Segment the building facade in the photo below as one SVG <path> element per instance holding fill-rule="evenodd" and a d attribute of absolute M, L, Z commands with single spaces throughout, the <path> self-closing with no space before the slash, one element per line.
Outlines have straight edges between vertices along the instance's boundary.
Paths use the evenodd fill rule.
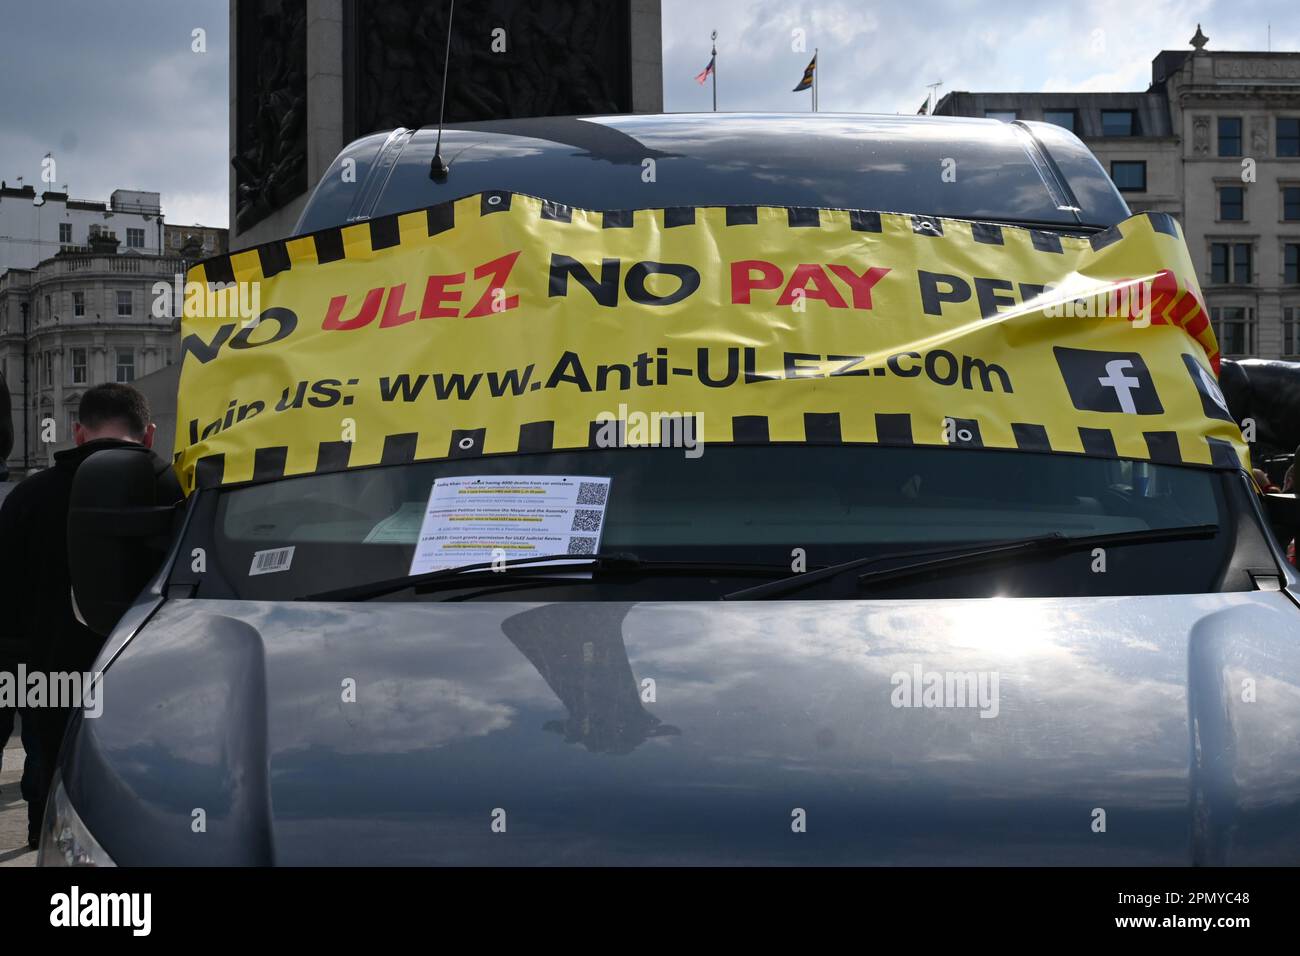
<path fill-rule="evenodd" d="M 164 226 L 159 193 L 117 189 L 107 202 L 70 199 L 66 193 L 47 191 L 38 198 L 33 186 L 14 187 L 0 181 L 0 274 L 9 269 L 30 269 L 64 249 L 89 247 L 91 239 L 107 235 L 118 239 L 120 252 L 156 256 L 163 253 Z"/>
<path fill-rule="evenodd" d="M 15 476 L 48 465 L 54 451 L 70 446 L 80 396 L 87 387 L 106 382 L 132 382 L 177 362 L 179 339 L 173 296 L 158 294 L 158 282 L 172 286 L 184 263 L 172 256 L 120 254 L 102 244 L 97 248 L 61 253 L 29 269 L 11 269 L 0 276 L 0 365 L 11 394 L 15 443 L 7 464 Z"/>
<path fill-rule="evenodd" d="M 186 226 L 171 224 L 164 224 L 163 247 L 165 255 L 184 258 L 190 261 L 197 261 L 228 252 L 228 229 L 198 225 Z"/>
<path fill-rule="evenodd" d="M 1134 211 L 1164 211 L 1180 219 L 1224 356 L 1300 359 L 1300 53 L 1228 52 L 1209 50 L 1199 27 L 1188 51 L 1162 51 L 1152 63 L 1152 83 L 1147 91 L 1122 93 L 949 93 L 935 107 L 935 114 L 1046 121 L 1070 128 L 1092 149 Z"/>

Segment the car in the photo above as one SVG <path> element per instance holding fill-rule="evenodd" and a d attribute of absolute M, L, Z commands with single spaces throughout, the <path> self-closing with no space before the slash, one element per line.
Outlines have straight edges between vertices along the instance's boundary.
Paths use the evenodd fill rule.
<path fill-rule="evenodd" d="M 385 455 L 355 467 L 340 444 L 341 467 L 302 472 L 295 451 L 233 446 L 243 414 L 199 416 L 178 467 L 195 487 L 178 512 L 152 503 L 143 477 L 105 451 L 78 472 L 71 529 L 77 606 L 102 633 L 102 716 L 75 718 L 66 739 L 39 860 L 45 865 L 656 864 L 1104 865 L 1297 864 L 1300 855 L 1300 609 L 1281 541 L 1294 535 L 1294 498 L 1259 496 L 1237 451 L 1240 438 L 1189 332 L 1172 364 L 1146 370 L 1139 351 L 1116 350 L 1072 387 L 1037 385 L 1041 415 L 1110 415 L 1136 437 L 1062 452 L 1032 425 L 998 448 L 986 405 L 1013 392 L 1006 356 L 920 349 L 848 356 L 814 343 L 783 365 L 812 403 L 797 410 L 808 440 L 781 439 L 778 404 L 769 423 L 738 413 L 704 455 L 662 444 L 548 442 L 505 448 L 452 416 L 456 395 L 421 412 L 452 438 L 446 454 L 410 434 L 371 437 L 379 426 L 322 391 L 319 401 Z M 551 251 L 546 321 L 599 317 L 598 348 L 641 348 L 607 323 L 687 289 L 685 269 L 663 286 L 613 228 L 641 222 L 663 251 L 721 267 L 723 224 L 695 245 L 666 237 L 677 209 L 738 208 L 737 224 L 789 216 L 790 246 L 730 273 L 791 311 L 759 313 L 796 335 L 801 295 L 818 292 L 815 223 L 857 229 L 974 236 L 960 256 L 982 257 L 1019 242 L 1051 269 L 1062 249 L 1102 255 L 1132 222 L 1153 248 L 1186 249 L 1169 219 L 1135 217 L 1084 144 L 1053 124 L 908 116 L 698 114 L 510 120 L 371 134 L 345 147 L 310 196 L 291 240 L 208 265 L 207 280 L 270 262 L 339 260 L 374 297 L 333 304 L 321 328 L 357 329 L 374 320 L 452 336 L 490 358 L 519 344 L 470 321 L 470 290 L 428 322 L 407 319 L 397 282 L 376 266 L 380 250 L 425 221 L 513 201 L 547 230 L 571 227 L 615 266 Z M 445 565 L 418 563 L 438 491 L 540 494 L 558 480 L 599 540 L 598 554 Z M 851 441 L 846 388 L 953 386 L 944 439 L 891 431 L 899 421 L 876 419 L 874 441 Z M 1148 386 L 1205 401 L 1204 461 L 1169 456 L 1168 432 L 1141 431 Z M 1040 295 L 989 271 L 985 320 L 1032 311 Z M 250 362 L 287 328 L 322 325 L 279 298 L 277 321 L 245 336 L 236 359 Z M 132 525 L 166 539 L 166 558 L 146 584 L 131 575 Z M 196 330 L 180 386 L 193 388 L 229 354 Z M 779 396 L 737 343 L 730 376 L 744 395 Z M 914 271 L 939 310 L 961 297 L 960 281 L 924 263 Z M 1047 345 L 1037 371 L 1014 371 L 1017 401 L 1035 375 L 1092 359 Z M 557 437 L 587 392 L 554 399 Z M 836 329 L 864 328 L 845 287 Z M 363 348 L 402 358 L 377 322 Z M 107 508 L 118 528 L 76 519 Z M 676 298 L 658 314 L 686 321 Z M 635 406 L 610 419 L 631 428 Z"/>

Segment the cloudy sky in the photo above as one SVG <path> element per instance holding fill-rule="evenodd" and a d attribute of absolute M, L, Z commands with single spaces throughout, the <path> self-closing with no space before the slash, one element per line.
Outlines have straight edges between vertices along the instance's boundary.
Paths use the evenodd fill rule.
<path fill-rule="evenodd" d="M 915 112 L 932 82 L 943 80 L 941 90 L 1138 90 L 1147 87 L 1151 59 L 1159 49 L 1183 49 L 1200 21 L 1213 49 L 1263 50 L 1272 24 L 1272 49 L 1300 51 L 1300 21 L 1293 0 L 879 0 L 662 0 L 665 108 L 672 111 L 708 110 L 710 91 L 692 80 L 708 61 L 710 30 L 719 30 L 719 108 L 729 110 L 804 110 L 808 95 L 790 93 L 812 53 L 793 50 L 794 30 L 803 30 L 807 49 L 820 48 L 820 108 L 825 111 Z M 116 187 L 160 190 L 168 222 L 226 225 L 228 176 L 228 7 L 223 0 L 0 0 L 0 179 L 40 185 L 42 157 L 48 152 L 56 159 L 54 189 L 66 185 L 74 198 L 103 199 Z M 206 53 L 193 53 L 192 30 L 205 29 Z"/>
<path fill-rule="evenodd" d="M 0 177 L 13 185 L 19 176 L 39 190 L 67 188 L 73 199 L 105 200 L 114 188 L 161 191 L 164 214 L 169 223 L 227 225 L 229 13 L 223 0 L 0 0 Z M 42 183 L 42 159 L 48 151 L 55 161 L 53 184 Z M 193 53 L 192 30 L 205 29 L 207 53 Z"/>

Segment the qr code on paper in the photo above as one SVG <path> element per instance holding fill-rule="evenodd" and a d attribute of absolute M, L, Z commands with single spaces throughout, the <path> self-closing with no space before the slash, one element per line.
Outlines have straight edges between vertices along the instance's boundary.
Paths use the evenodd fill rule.
<path fill-rule="evenodd" d="M 572 536 L 569 540 L 567 553 L 571 555 L 590 555 L 595 553 L 596 538 L 583 536 Z"/>
<path fill-rule="evenodd" d="M 602 514 L 601 510 L 579 509 L 575 511 L 571 531 L 596 532 L 600 529 Z"/>
<path fill-rule="evenodd" d="M 593 482 L 580 482 L 576 504 L 581 505 L 601 505 L 605 503 L 609 485 Z"/>

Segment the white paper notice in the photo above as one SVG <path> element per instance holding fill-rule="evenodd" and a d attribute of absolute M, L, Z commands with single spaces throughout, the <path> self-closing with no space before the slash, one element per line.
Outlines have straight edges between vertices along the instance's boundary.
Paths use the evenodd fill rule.
<path fill-rule="evenodd" d="M 595 554 L 599 548 L 611 480 L 607 477 L 541 475 L 537 476 L 471 476 L 437 479 L 432 488 L 409 573 L 414 574 L 492 561 L 500 556 L 507 560 L 544 555 L 581 556 Z M 554 564 L 572 563 L 559 559 Z"/>

